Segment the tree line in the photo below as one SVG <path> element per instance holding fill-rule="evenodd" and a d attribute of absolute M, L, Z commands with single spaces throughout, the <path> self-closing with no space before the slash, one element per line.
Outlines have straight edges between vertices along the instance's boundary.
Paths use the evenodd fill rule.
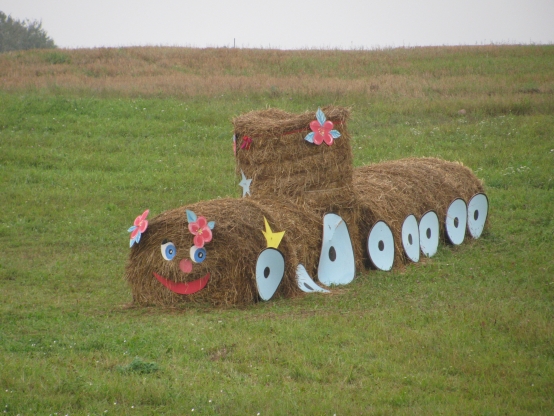
<path fill-rule="evenodd" d="M 42 23 L 38 21 L 31 21 L 27 19 L 21 21 L 13 18 L 0 11 L 0 53 L 9 51 L 33 49 L 48 48 L 56 48 L 57 46 L 42 27 Z"/>

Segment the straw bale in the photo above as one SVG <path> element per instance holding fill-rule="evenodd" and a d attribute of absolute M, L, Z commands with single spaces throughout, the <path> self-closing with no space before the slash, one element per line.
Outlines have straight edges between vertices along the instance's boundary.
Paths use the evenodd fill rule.
<path fill-rule="evenodd" d="M 401 230 L 404 219 L 412 213 L 419 220 L 424 213 L 430 210 L 435 210 L 439 218 L 441 238 L 445 238 L 444 223 L 448 207 L 454 199 L 461 198 L 467 203 L 474 194 L 484 191 L 482 183 L 469 168 L 458 162 L 450 162 L 435 158 L 409 158 L 360 167 L 354 170 L 353 181 L 360 205 L 361 213 L 359 232 L 363 239 L 363 249 L 366 266 L 370 266 L 367 256 L 367 236 L 373 225 L 379 220 L 384 220 L 391 228 L 395 242 L 395 266 L 407 261 L 402 247 Z"/>
<path fill-rule="evenodd" d="M 126 278 L 132 289 L 134 302 L 141 304 L 174 305 L 185 302 L 204 302 L 219 306 L 248 304 L 258 300 L 255 272 L 257 257 L 268 245 L 261 231 L 265 229 L 263 220 L 264 215 L 274 232 L 286 231 L 278 248 L 285 256 L 285 274 L 274 297 L 290 297 L 302 294 L 297 285 L 296 267 L 301 262 L 312 275 L 316 272 L 321 244 L 322 219 L 315 213 L 292 204 L 272 201 L 257 201 L 245 199 L 218 199 L 198 203 L 164 212 L 151 220 L 139 243 L 132 246 L 126 270 Z M 206 260 L 199 264 L 194 264 L 192 273 L 186 274 L 179 269 L 179 260 L 189 257 L 189 250 L 193 243 L 193 235 L 189 232 L 186 209 L 190 209 L 199 216 L 203 216 L 209 221 L 215 221 L 212 240 L 204 246 L 207 251 Z M 191 295 L 176 294 L 165 287 L 153 276 L 153 271 L 174 282 L 190 282 L 201 278 L 210 272 L 210 278 L 205 288 Z M 161 255 L 160 247 L 164 239 L 173 242 L 177 249 L 177 256 L 171 261 L 165 261 Z"/>
<path fill-rule="evenodd" d="M 220 199 L 202 202 L 164 212 L 151 220 L 139 243 L 132 246 L 126 269 L 126 278 L 131 287 L 134 301 L 141 304 L 173 305 L 189 302 L 204 302 L 219 306 L 248 304 L 259 300 L 255 275 L 256 264 L 259 254 L 268 246 L 263 235 L 265 216 L 274 232 L 286 231 L 278 248 L 285 256 L 285 273 L 274 297 L 291 297 L 303 294 L 297 285 L 296 268 L 301 263 L 316 281 L 322 242 L 323 215 L 332 212 L 341 216 L 348 226 L 358 270 L 363 266 L 370 267 L 367 252 L 367 237 L 372 226 L 379 220 L 385 220 L 392 230 L 395 241 L 395 266 L 406 260 L 401 242 L 401 228 L 404 220 L 410 213 L 419 218 L 430 209 L 437 211 L 443 239 L 446 210 L 455 197 L 467 201 L 475 194 L 484 190 L 482 184 L 469 169 L 460 163 L 431 158 L 411 158 L 380 163 L 353 169 L 350 139 L 346 125 L 349 115 L 349 109 L 330 106 L 323 109 L 327 119 L 332 121 L 342 135 L 332 146 L 311 144 L 304 140 L 311 121 L 316 120 L 315 111 L 296 115 L 273 109 L 248 113 L 233 120 L 237 140 L 236 169 L 238 175 L 242 170 L 251 183 L 251 197 L 239 199 Z M 194 264 L 192 273 L 183 273 L 179 267 L 179 261 L 190 256 L 189 251 L 194 239 L 188 229 L 187 208 L 215 223 L 212 241 L 206 244 L 207 255 L 205 262 Z M 192 282 L 210 273 L 210 278 L 205 288 L 191 295 L 179 295 L 166 288 L 153 276 L 154 272 L 173 282 Z M 171 261 L 163 260 L 160 249 L 163 240 L 173 241 L 177 248 L 177 256 Z M 253 139 L 249 149 L 240 149 L 241 140 L 245 135 Z"/>
<path fill-rule="evenodd" d="M 236 166 L 237 176 L 242 170 L 247 177 L 253 179 L 250 189 L 253 197 L 276 197 L 295 198 L 298 202 L 306 192 L 323 191 L 339 198 L 344 194 L 343 188 L 352 185 L 352 155 L 349 135 L 346 126 L 350 111 L 344 108 L 330 106 L 322 109 L 328 120 L 332 121 L 341 135 L 330 147 L 325 144 L 317 146 L 304 140 L 305 136 L 311 131 L 309 127 L 310 122 L 316 119 L 315 112 L 307 112 L 297 115 L 274 109 L 252 112 L 239 116 L 233 120 L 235 134 L 237 138 Z M 249 149 L 241 149 L 242 139 L 246 136 L 253 140 Z"/>

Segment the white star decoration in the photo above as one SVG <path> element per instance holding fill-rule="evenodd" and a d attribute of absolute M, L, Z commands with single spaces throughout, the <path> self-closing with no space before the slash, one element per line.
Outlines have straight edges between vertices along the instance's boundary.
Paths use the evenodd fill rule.
<path fill-rule="evenodd" d="M 247 179 L 245 175 L 241 169 L 241 171 L 242 179 L 239 184 L 243 189 L 243 195 L 241 196 L 245 197 L 246 195 L 247 194 L 251 196 L 250 187 L 250 185 L 252 181 L 252 179 Z"/>

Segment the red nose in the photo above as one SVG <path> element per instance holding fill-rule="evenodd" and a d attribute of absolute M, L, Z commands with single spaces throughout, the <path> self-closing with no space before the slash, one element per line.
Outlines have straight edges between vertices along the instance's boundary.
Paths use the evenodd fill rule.
<path fill-rule="evenodd" d="M 190 273 L 192 270 L 192 264 L 191 260 L 187 259 L 182 259 L 179 264 L 180 270 L 185 273 Z"/>

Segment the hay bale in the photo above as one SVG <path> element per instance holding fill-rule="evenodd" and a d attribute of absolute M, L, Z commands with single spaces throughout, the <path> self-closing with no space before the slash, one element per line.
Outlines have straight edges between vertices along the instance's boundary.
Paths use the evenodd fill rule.
<path fill-rule="evenodd" d="M 370 267 L 367 255 L 367 235 L 377 220 L 385 220 L 392 230 L 395 241 L 395 266 L 407 261 L 402 245 L 401 232 L 403 220 L 412 213 L 419 220 L 426 211 L 433 210 L 438 214 L 441 230 L 440 234 L 444 240 L 444 222 L 448 207 L 454 199 L 461 198 L 467 203 L 474 194 L 483 191 L 483 185 L 470 169 L 457 162 L 450 162 L 435 158 L 409 158 L 385 162 L 354 169 L 353 182 L 360 205 L 362 219 L 359 223 L 359 232 L 363 240 L 363 249 L 366 267 Z"/>
<path fill-rule="evenodd" d="M 322 109 L 328 119 L 334 123 L 334 128 L 342 134 L 330 147 L 325 144 L 317 146 L 304 140 L 305 136 L 310 132 L 309 123 L 316 119 L 315 112 L 307 112 L 297 115 L 274 109 L 252 112 L 239 116 L 233 120 L 235 135 L 237 139 L 236 164 L 237 176 L 242 170 L 252 181 L 250 189 L 253 197 L 285 198 L 301 205 L 309 192 L 324 192 L 326 196 L 337 195 L 339 199 L 348 194 L 347 189 L 352 183 L 352 155 L 349 135 L 346 126 L 349 115 L 348 109 L 333 106 Z M 253 140 L 249 148 L 240 148 L 244 136 Z M 311 199 L 305 200 L 310 205 Z"/>
<path fill-rule="evenodd" d="M 236 154 L 236 172 L 239 177 L 243 171 L 247 179 L 252 179 L 250 190 L 252 199 L 271 201 L 286 201 L 296 205 L 302 209 L 310 210 L 322 217 L 326 213 L 333 212 L 342 217 L 348 225 L 351 236 L 358 268 L 362 267 L 363 250 L 356 225 L 359 221 L 359 210 L 352 182 L 353 161 L 349 134 L 347 128 L 350 111 L 341 107 L 329 106 L 322 109 L 327 119 L 333 122 L 334 128 L 342 134 L 330 147 L 324 144 L 318 146 L 303 140 L 311 130 L 309 126 L 316 117 L 316 112 L 307 112 L 300 114 L 292 114 L 276 109 L 252 112 L 239 116 L 233 120 L 235 136 L 237 137 Z M 248 148 L 241 148 L 242 141 L 245 136 L 253 140 Z"/>
<path fill-rule="evenodd" d="M 262 233 L 265 216 L 274 232 L 286 231 L 279 247 L 285 258 L 285 274 L 274 297 L 292 297 L 302 293 L 297 285 L 296 268 L 300 262 L 312 273 L 317 270 L 317 263 L 321 246 L 321 220 L 317 214 L 291 204 L 271 201 L 256 201 L 245 199 L 219 199 L 198 203 L 164 212 L 151 220 L 139 243 L 132 247 L 126 269 L 126 278 L 131 287 L 134 301 L 139 304 L 172 305 L 189 302 L 206 302 L 217 306 L 242 305 L 256 302 L 259 298 L 256 284 L 255 271 L 258 255 L 268 246 Z M 190 258 L 189 250 L 193 243 L 193 235 L 188 231 L 187 208 L 210 221 L 215 221 L 212 240 L 204 246 L 207 252 L 205 261 L 194 265 L 191 273 L 184 273 L 179 266 L 180 260 Z M 201 291 L 187 295 L 181 295 L 173 292 L 159 282 L 152 273 L 156 273 L 173 282 L 192 282 L 210 274 L 209 282 Z M 168 240 L 175 244 L 177 254 L 173 260 L 167 261 L 161 255 L 161 243 Z"/>
<path fill-rule="evenodd" d="M 297 284 L 296 269 L 300 263 L 316 281 L 322 245 L 323 215 L 331 212 L 341 216 L 348 226 L 358 270 L 365 264 L 368 268 L 367 237 L 372 226 L 379 220 L 385 220 L 391 228 L 395 239 L 395 265 L 406 261 L 401 241 L 401 226 L 407 215 L 414 214 L 418 219 L 428 210 L 435 210 L 439 216 L 441 233 L 444 237 L 444 218 L 449 205 L 456 197 L 467 201 L 475 194 L 484 190 L 482 184 L 469 169 L 458 163 L 432 158 L 412 158 L 381 163 L 353 169 L 350 139 L 346 124 L 350 113 L 347 109 L 330 106 L 322 110 L 341 135 L 330 147 L 325 144 L 318 146 L 303 140 L 316 116 L 314 111 L 296 115 L 273 109 L 248 113 L 233 120 L 237 138 L 236 169 L 238 176 L 241 171 L 251 180 L 251 197 L 239 199 L 220 199 L 202 202 L 164 212 L 151 220 L 139 243 L 132 247 L 126 269 L 126 278 L 131 287 L 134 301 L 140 304 L 173 305 L 189 302 L 204 302 L 219 306 L 248 304 L 259 300 L 256 279 L 256 264 L 259 254 L 268 246 L 263 233 L 265 216 L 274 232 L 286 231 L 278 248 L 285 257 L 285 273 L 274 297 L 290 297 L 302 294 Z M 205 245 L 206 257 L 203 262 L 193 264 L 191 269 L 184 270 L 181 262 L 189 259 L 194 237 L 188 227 L 187 209 L 215 223 L 212 240 Z M 177 294 L 161 283 L 155 273 L 173 284 L 198 281 L 209 274 L 206 287 L 187 295 Z M 169 261 L 161 256 L 161 247 L 164 241 L 170 241 L 175 245 L 177 254 Z M 250 148 L 240 148 L 242 137 L 252 138 Z"/>

